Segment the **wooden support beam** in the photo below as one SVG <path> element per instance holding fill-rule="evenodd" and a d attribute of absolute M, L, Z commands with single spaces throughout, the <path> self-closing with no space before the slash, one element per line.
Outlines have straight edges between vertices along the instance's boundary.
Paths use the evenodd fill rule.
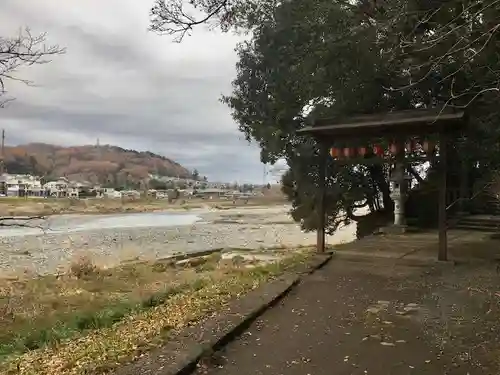
<path fill-rule="evenodd" d="M 317 252 L 321 253 L 325 252 L 326 248 L 325 230 L 326 222 L 326 209 L 325 205 L 326 189 L 326 165 L 328 153 L 328 149 L 327 144 L 320 144 L 319 176 L 319 186 L 316 199 L 317 199 L 317 210 L 319 217 L 318 217 L 317 240 Z"/>
<path fill-rule="evenodd" d="M 438 261 L 447 261 L 447 224 L 446 202 L 447 192 L 447 152 L 448 140 L 445 132 L 441 130 L 439 137 L 439 240 Z"/>

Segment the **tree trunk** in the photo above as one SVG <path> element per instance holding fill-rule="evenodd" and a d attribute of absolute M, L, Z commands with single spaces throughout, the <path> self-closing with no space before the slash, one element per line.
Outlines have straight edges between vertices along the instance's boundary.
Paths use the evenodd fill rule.
<path fill-rule="evenodd" d="M 382 193 L 382 198 L 383 202 L 384 210 L 391 212 L 394 211 L 394 203 L 390 195 L 390 187 L 388 182 L 385 176 L 383 168 L 381 165 L 373 165 L 368 168 L 372 179 L 381 193 Z"/>

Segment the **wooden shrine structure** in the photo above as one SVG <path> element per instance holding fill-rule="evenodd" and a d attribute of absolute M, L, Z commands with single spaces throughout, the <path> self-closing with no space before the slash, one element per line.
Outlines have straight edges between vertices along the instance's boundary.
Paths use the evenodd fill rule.
<path fill-rule="evenodd" d="M 462 134 L 465 128 L 466 120 L 464 112 L 460 111 L 433 109 L 416 109 L 377 114 L 356 116 L 348 118 L 322 119 L 315 121 L 313 125 L 298 130 L 298 134 L 313 136 L 320 145 L 321 154 L 320 177 L 320 185 L 316 199 L 320 215 L 317 233 L 317 249 L 320 253 L 325 251 L 325 235 L 326 213 L 325 207 L 326 187 L 326 166 L 327 158 L 331 157 L 340 162 L 371 152 L 381 163 L 390 162 L 383 158 L 388 155 L 395 166 L 395 175 L 391 182 L 395 207 L 395 214 L 394 227 L 405 226 L 404 202 L 406 192 L 405 188 L 406 152 L 413 147 L 411 139 L 419 139 L 424 146 L 422 151 L 429 157 L 438 157 L 439 179 L 439 206 L 438 210 L 439 236 L 438 260 L 447 260 L 447 176 L 448 143 L 454 136 Z M 434 146 L 430 140 L 437 139 L 438 155 L 434 155 Z M 382 143 L 390 143 L 389 151 L 382 147 Z M 366 159 L 358 158 L 357 164 L 362 164 Z"/>

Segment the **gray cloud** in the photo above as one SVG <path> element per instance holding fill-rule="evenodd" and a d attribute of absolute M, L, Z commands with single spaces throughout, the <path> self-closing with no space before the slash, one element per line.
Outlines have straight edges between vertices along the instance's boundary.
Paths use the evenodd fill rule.
<path fill-rule="evenodd" d="M 65 56 L 56 56 L 50 64 L 20 70 L 19 75 L 36 83 L 35 87 L 28 87 L 18 82 L 8 82 L 9 94 L 18 99 L 0 112 L 0 126 L 6 130 L 8 143 L 44 142 L 69 145 L 94 143 L 98 137 L 100 142 L 160 153 L 217 180 L 262 182 L 262 168 L 257 147 L 248 145 L 239 132 L 226 107 L 219 102 L 220 95 L 231 91 L 230 83 L 235 74 L 236 57 L 234 47 L 239 39 L 235 36 L 200 30 L 180 44 L 173 43 L 169 37 L 160 37 L 147 31 L 149 3 L 130 0 L 91 0 L 72 2 L 25 0 L 2 0 L 2 12 L 0 16 L 0 35 L 13 35 L 21 26 L 29 25 L 34 33 L 48 31 L 48 43 L 57 43 L 68 48 Z"/>

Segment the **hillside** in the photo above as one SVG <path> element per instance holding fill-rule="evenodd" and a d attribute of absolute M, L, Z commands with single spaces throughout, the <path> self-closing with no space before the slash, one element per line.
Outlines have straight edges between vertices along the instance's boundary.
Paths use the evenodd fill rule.
<path fill-rule="evenodd" d="M 5 147 L 5 163 L 7 172 L 22 174 L 26 173 L 55 178 L 63 176 L 75 181 L 88 181 L 92 183 L 120 185 L 137 183 L 146 178 L 151 173 L 166 176 L 172 176 L 187 177 L 191 176 L 191 172 L 179 164 L 165 157 L 149 152 L 140 152 L 133 150 L 126 150 L 116 146 L 105 145 L 101 146 L 82 146 L 64 147 L 39 143 L 33 143 L 12 147 Z"/>

